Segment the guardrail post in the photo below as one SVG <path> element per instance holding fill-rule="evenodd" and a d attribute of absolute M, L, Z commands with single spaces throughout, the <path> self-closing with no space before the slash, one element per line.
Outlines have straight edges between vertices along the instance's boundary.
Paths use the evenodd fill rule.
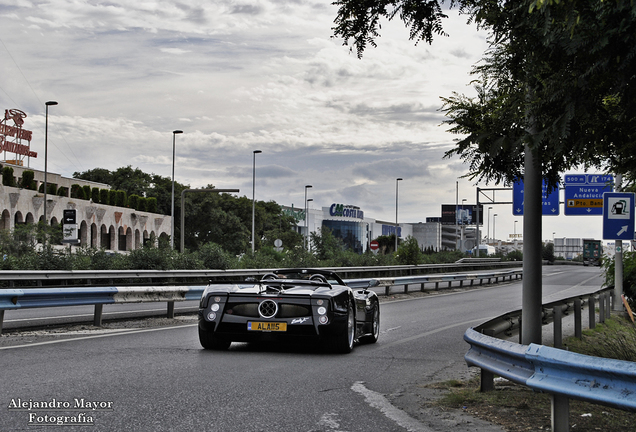
<path fill-rule="evenodd" d="M 588 299 L 589 315 L 589 321 L 588 325 L 589 329 L 594 329 L 595 327 L 596 320 L 595 305 L 595 299 L 593 295 L 590 295 Z"/>
<path fill-rule="evenodd" d="M 439 290 L 439 282 L 435 282 L 435 289 L 436 291 Z"/>
<path fill-rule="evenodd" d="M 390 294 L 390 286 L 387 285 L 385 288 L 385 296 L 387 296 L 387 298 Z"/>
<path fill-rule="evenodd" d="M 599 323 L 604 323 L 605 321 L 605 296 L 602 292 L 599 296 Z"/>
<path fill-rule="evenodd" d="M 580 298 L 574 299 L 574 319 L 575 333 L 575 337 L 582 340 L 582 303 Z"/>
<path fill-rule="evenodd" d="M 554 313 L 553 322 L 553 328 L 554 348 L 562 348 L 562 314 L 563 310 L 561 305 L 558 305 L 553 308 L 553 315 Z"/>
<path fill-rule="evenodd" d="M 494 373 L 482 368 L 481 367 L 480 382 L 480 391 L 483 392 L 494 391 Z M 494 337 L 495 333 L 493 329 L 483 329 L 482 334 Z"/>
<path fill-rule="evenodd" d="M 404 292 L 405 294 L 408 293 L 408 284 L 405 284 L 404 287 Z"/>
<path fill-rule="evenodd" d="M 565 396 L 552 394 L 551 399 L 552 430 L 552 432 L 569 432 L 569 399 Z"/>
<path fill-rule="evenodd" d="M 95 304 L 94 311 L 94 326 L 98 327 L 102 326 L 102 318 L 103 304 Z"/>
<path fill-rule="evenodd" d="M 420 290 L 421 292 L 425 292 L 425 283 L 421 283 L 421 287 Z"/>
<path fill-rule="evenodd" d="M 174 318 L 174 309 L 175 305 L 174 301 L 169 301 L 171 302 L 167 302 L 167 318 L 171 318 L 170 319 Z"/>
<path fill-rule="evenodd" d="M 610 301 L 611 303 L 612 295 L 609 293 L 611 292 L 606 292 L 606 300 L 605 304 L 606 310 L 606 318 L 609 319 L 611 314 L 611 306 Z"/>
<path fill-rule="evenodd" d="M 0 334 L 2 334 L 3 323 L 4 315 L 4 310 L 0 310 Z"/>

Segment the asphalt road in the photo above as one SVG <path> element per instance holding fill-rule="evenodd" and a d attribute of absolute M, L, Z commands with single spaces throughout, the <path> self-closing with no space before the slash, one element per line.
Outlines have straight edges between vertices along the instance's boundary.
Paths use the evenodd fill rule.
<path fill-rule="evenodd" d="M 461 414 L 444 412 L 425 404 L 435 394 L 426 384 L 470 375 L 463 359 L 468 347 L 462 338 L 466 328 L 521 306 L 521 281 L 405 299 L 388 299 L 382 303 L 381 335 L 377 344 L 357 346 L 349 355 L 328 354 L 306 347 L 235 344 L 226 352 L 210 352 L 200 349 L 194 316 L 184 316 L 174 321 L 160 320 L 157 326 L 145 327 L 135 324 L 131 327 L 65 331 L 12 333 L 0 336 L 0 366 L 2 373 L 0 392 L 0 431 L 41 430 L 60 430 L 57 421 L 66 422 L 63 431 L 325 431 L 495 431 L 499 429 Z M 545 266 L 543 288 L 545 301 L 593 291 L 600 287 L 602 280 L 599 268 Z M 68 426 L 68 421 L 75 421 L 80 426 Z"/>

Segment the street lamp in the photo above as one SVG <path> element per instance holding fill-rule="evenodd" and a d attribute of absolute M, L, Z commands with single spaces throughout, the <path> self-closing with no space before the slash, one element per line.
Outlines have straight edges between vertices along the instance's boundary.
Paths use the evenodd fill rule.
<path fill-rule="evenodd" d="M 43 206 L 44 214 L 44 223 L 48 226 L 47 211 L 47 193 L 48 185 L 47 180 L 48 164 L 47 166 L 48 158 L 48 110 L 49 106 L 59 105 L 57 101 L 46 101 L 45 104 L 45 154 L 44 177 L 44 208 Z M 46 240 L 44 236 L 43 241 L 43 245 Z"/>
<path fill-rule="evenodd" d="M 398 182 L 404 180 L 401 178 L 397 178 L 396 181 L 396 212 L 395 233 L 395 250 L 397 253 L 398 245 L 398 186 Z"/>
<path fill-rule="evenodd" d="M 308 217 L 307 198 L 307 192 L 308 188 L 312 188 L 314 186 L 310 185 L 306 185 L 304 190 L 305 192 L 305 249 L 308 249 Z"/>
<path fill-rule="evenodd" d="M 255 158 L 257 153 L 262 153 L 262 150 L 254 150 L 253 153 L 253 192 L 252 215 L 252 231 L 251 235 L 252 251 L 253 255 L 255 251 Z"/>
<path fill-rule="evenodd" d="M 495 236 L 496 220 L 497 214 L 493 214 L 493 243 L 494 241 L 496 245 L 496 234 Z"/>
<path fill-rule="evenodd" d="M 488 222 L 487 229 L 487 244 L 489 244 L 490 236 L 490 210 L 494 209 L 492 208 L 494 207 L 488 207 L 488 219 L 487 224 Z"/>
<path fill-rule="evenodd" d="M 173 130 L 173 147 L 172 170 L 172 184 L 171 207 L 171 230 L 170 243 L 171 249 L 174 249 L 174 183 L 175 185 L 174 179 L 175 157 L 175 140 L 176 134 L 181 134 L 184 132 L 181 130 Z"/>
<path fill-rule="evenodd" d="M 462 251 L 464 250 L 464 246 L 465 228 L 465 221 L 463 216 L 464 214 L 464 204 L 467 199 L 462 199 L 461 202 L 461 212 L 460 214 L 462 215 L 461 220 L 460 242 L 461 247 L 460 245 Z"/>
<path fill-rule="evenodd" d="M 516 225 L 518 221 L 516 219 L 514 222 L 514 236 L 516 240 Z"/>

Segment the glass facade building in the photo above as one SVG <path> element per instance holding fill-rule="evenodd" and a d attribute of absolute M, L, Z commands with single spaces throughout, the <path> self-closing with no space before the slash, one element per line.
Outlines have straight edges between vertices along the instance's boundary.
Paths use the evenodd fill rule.
<path fill-rule="evenodd" d="M 322 226 L 328 228 L 332 233 L 334 237 L 342 239 L 347 248 L 357 253 L 363 253 L 364 250 L 363 245 L 364 239 L 363 225 L 359 222 L 355 222 L 339 220 L 322 220 Z"/>

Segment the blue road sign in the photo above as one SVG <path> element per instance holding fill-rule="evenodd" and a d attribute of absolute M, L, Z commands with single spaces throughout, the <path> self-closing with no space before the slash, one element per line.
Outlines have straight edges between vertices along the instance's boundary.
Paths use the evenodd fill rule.
<path fill-rule="evenodd" d="M 550 192 L 548 195 L 547 190 L 545 179 L 542 184 L 542 215 L 559 215 L 559 194 L 558 187 Z M 522 216 L 524 213 L 524 184 L 522 179 L 513 183 L 513 215 L 518 216 Z"/>
<path fill-rule="evenodd" d="M 603 238 L 610 240 L 634 240 L 634 212 L 635 208 L 634 193 L 606 192 L 603 196 Z"/>
<path fill-rule="evenodd" d="M 603 194 L 607 192 L 612 192 L 614 180 L 612 175 L 596 174 L 567 174 L 564 176 L 565 200 L 564 215 L 603 215 Z"/>

